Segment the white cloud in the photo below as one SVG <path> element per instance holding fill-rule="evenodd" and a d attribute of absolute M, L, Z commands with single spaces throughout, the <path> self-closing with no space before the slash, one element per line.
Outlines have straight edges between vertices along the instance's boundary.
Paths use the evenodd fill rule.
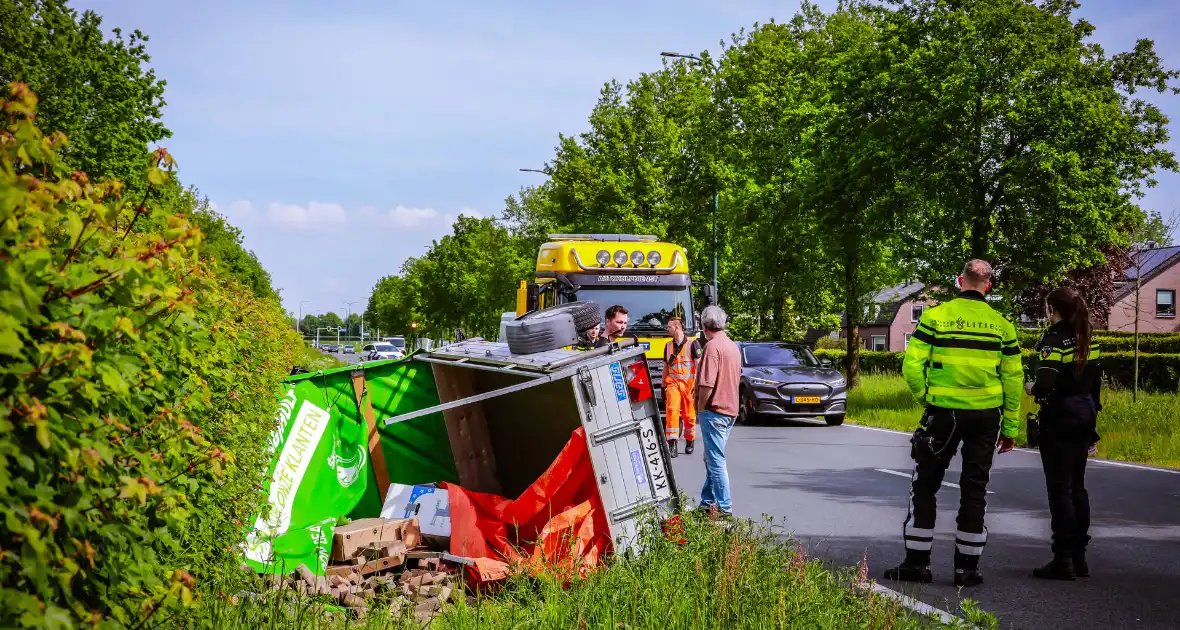
<path fill-rule="evenodd" d="M 341 226 L 346 220 L 346 212 L 341 204 L 333 203 L 322 203 L 313 201 L 305 206 L 275 202 L 271 203 L 268 210 L 268 218 L 271 222 L 280 226 L 295 229 L 308 229 Z"/>
<path fill-rule="evenodd" d="M 470 208 L 463 208 L 456 213 L 442 212 L 430 207 L 408 207 L 400 204 L 388 210 L 379 210 L 372 207 L 364 207 L 360 209 L 359 214 L 362 219 L 382 229 L 390 230 L 435 231 L 449 229 L 459 216 L 482 217 L 482 213 Z"/>

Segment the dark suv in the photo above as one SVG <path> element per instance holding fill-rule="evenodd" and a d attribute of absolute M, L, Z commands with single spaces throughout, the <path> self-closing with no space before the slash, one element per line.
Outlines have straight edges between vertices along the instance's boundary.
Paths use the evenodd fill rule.
<path fill-rule="evenodd" d="M 738 343 L 742 357 L 742 373 L 740 391 L 739 423 L 747 422 L 755 416 L 791 418 L 796 417 L 821 417 L 830 425 L 842 425 L 846 415 L 847 384 L 842 374 L 831 367 L 831 362 L 819 360 L 805 345 L 779 342 L 747 343 Z"/>

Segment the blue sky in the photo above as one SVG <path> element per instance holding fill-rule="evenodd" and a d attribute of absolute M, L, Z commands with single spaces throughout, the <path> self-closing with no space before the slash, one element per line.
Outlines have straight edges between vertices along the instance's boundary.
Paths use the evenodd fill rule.
<path fill-rule="evenodd" d="M 446 3 L 341 0 L 336 2 L 86 0 L 72 4 L 99 12 L 106 27 L 139 28 L 151 37 L 152 66 L 167 82 L 165 121 L 175 136 L 164 143 L 179 161 L 183 181 L 199 188 L 244 234 L 245 243 L 270 271 L 289 311 L 313 312 L 344 312 L 347 300 L 360 310 L 378 277 L 395 272 L 407 257 L 421 254 L 461 214 L 497 215 L 505 197 L 544 175 L 518 172 L 519 167 L 539 167 L 552 156 L 558 133 L 582 132 L 601 85 L 612 78 L 624 81 L 661 66 L 660 50 L 719 50 L 719 41 L 738 29 L 774 18 L 788 20 L 799 5 L 792 1 L 701 0 L 579 3 L 456 0 Z M 1180 67 L 1180 42 L 1169 37 L 1180 24 L 1180 3 L 1169 0 L 1083 0 L 1083 15 L 1098 27 L 1096 38 L 1110 53 L 1131 48 L 1138 37 L 1152 38 L 1166 63 Z M 1180 196 L 1180 176 L 1168 173 L 1143 204 L 1171 215 Z M 1180 119 L 1180 96 L 1160 100 L 1173 120 Z"/>

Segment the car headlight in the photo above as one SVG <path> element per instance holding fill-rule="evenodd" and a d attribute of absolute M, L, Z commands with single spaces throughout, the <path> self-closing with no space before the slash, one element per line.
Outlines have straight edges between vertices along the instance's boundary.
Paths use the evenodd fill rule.
<path fill-rule="evenodd" d="M 772 386 L 781 384 L 781 382 L 770 380 L 752 377 L 749 379 L 752 384 L 759 385 L 765 385 Z"/>
<path fill-rule="evenodd" d="M 827 385 L 834 386 L 841 386 L 846 384 L 846 379 L 842 376 L 834 380 L 826 382 Z"/>

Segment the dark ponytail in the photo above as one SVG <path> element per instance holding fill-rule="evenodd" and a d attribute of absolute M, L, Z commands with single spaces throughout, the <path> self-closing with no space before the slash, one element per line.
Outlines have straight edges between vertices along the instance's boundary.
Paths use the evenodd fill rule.
<path fill-rule="evenodd" d="M 1046 302 L 1054 311 L 1058 313 L 1075 334 L 1074 370 L 1075 375 L 1080 375 L 1089 356 L 1092 336 L 1093 332 L 1086 301 L 1075 289 L 1067 287 L 1060 287 L 1050 292 L 1046 298 Z"/>

